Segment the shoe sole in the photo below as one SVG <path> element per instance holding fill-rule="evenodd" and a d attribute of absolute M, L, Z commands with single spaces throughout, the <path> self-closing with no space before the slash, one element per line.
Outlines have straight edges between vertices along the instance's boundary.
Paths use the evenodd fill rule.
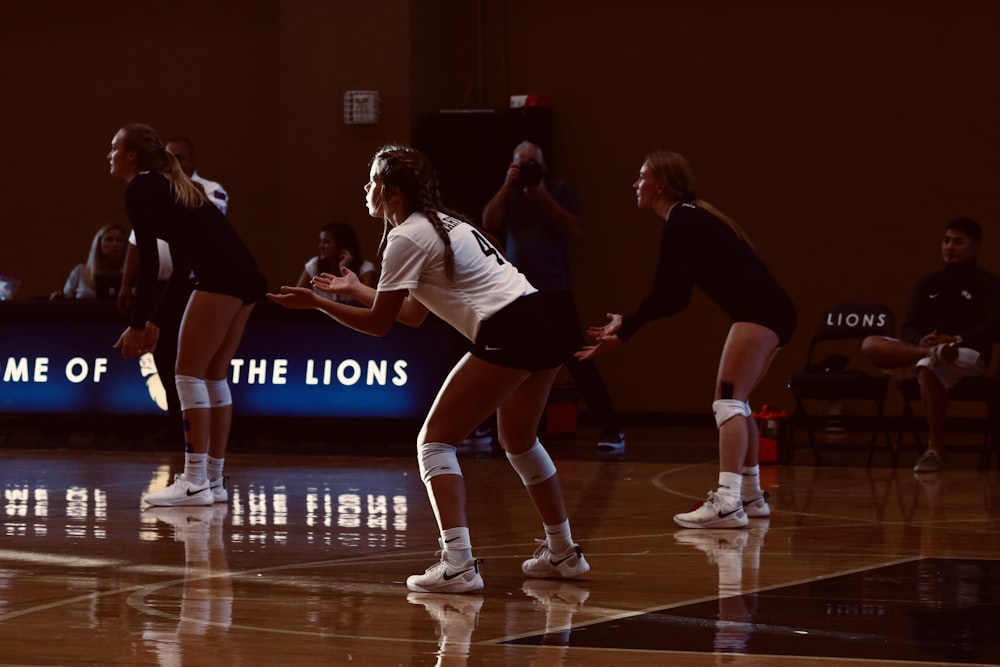
<path fill-rule="evenodd" d="M 536 579 L 571 579 L 578 578 L 586 574 L 590 571 L 590 566 L 586 561 L 582 561 L 582 567 L 573 568 L 568 572 L 562 569 L 555 568 L 541 572 L 534 572 L 522 566 L 522 573 L 526 576 Z"/>
<path fill-rule="evenodd" d="M 430 588 L 407 582 L 407 587 L 411 592 L 426 593 L 443 593 L 456 594 L 477 592 L 483 590 L 484 586 L 484 582 L 480 576 L 470 584 L 466 582 L 453 583 L 442 587 L 436 587 Z"/>
<path fill-rule="evenodd" d="M 154 507 L 173 507 L 196 506 L 209 506 L 215 503 L 210 493 L 207 499 L 198 499 L 197 494 L 188 498 L 184 498 L 177 501 L 170 501 L 155 499 L 151 501 L 146 496 L 142 500 L 147 504 Z"/>
<path fill-rule="evenodd" d="M 700 523 L 681 519 L 676 516 L 673 518 L 675 523 L 681 527 L 698 529 L 699 528 L 742 528 L 747 526 L 749 522 L 745 513 L 741 518 L 731 517 L 727 517 L 723 519 L 715 519 L 708 522 Z"/>
<path fill-rule="evenodd" d="M 744 512 L 748 518 L 766 518 L 771 516 L 770 507 L 767 503 L 762 510 L 754 506 L 754 502 L 744 506 Z"/>
<path fill-rule="evenodd" d="M 534 579 L 577 579 L 590 572 L 590 566 L 588 565 L 585 567 L 572 570 L 568 572 L 560 569 L 548 570 L 544 572 L 534 572 L 521 568 L 521 573 L 525 576 Z"/>

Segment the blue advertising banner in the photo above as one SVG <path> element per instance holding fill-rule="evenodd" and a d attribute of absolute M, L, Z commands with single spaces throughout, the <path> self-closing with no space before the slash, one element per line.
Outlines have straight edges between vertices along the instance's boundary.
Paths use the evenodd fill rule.
<path fill-rule="evenodd" d="M 314 311 L 286 311 L 270 303 L 258 305 L 231 366 L 229 379 L 236 415 L 422 419 L 450 368 L 455 335 L 448 326 L 433 318 L 417 329 L 398 324 L 383 338 L 357 333 Z M 7 301 L 0 310 L 0 414 L 76 414 L 153 415 L 166 411 L 165 397 L 151 355 L 138 360 L 124 360 L 112 346 L 127 324 L 109 304 L 26 304 L 19 308 Z"/>

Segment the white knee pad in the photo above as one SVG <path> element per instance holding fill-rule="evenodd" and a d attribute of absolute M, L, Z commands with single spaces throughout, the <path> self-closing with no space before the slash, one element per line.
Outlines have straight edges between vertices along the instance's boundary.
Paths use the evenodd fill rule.
<path fill-rule="evenodd" d="M 175 375 L 175 382 L 181 409 L 186 410 L 194 408 L 210 408 L 210 402 L 209 393 L 204 380 L 186 375 Z"/>
<path fill-rule="evenodd" d="M 211 407 L 220 407 L 232 404 L 232 398 L 229 384 L 225 378 L 220 380 L 205 380 L 205 384 L 207 389 Z"/>
<path fill-rule="evenodd" d="M 713 402 L 713 411 L 717 425 L 720 429 L 725 422 L 734 417 L 740 416 L 747 417 L 751 416 L 752 412 L 748 403 L 734 399 L 721 399 Z"/>
<path fill-rule="evenodd" d="M 462 476 L 456 453 L 456 447 L 444 443 L 428 442 L 418 445 L 418 464 L 422 479 L 426 484 L 433 477 L 441 475 L 455 475 Z"/>
<path fill-rule="evenodd" d="M 537 438 L 534 443 L 528 450 L 518 454 L 507 453 L 507 457 L 511 465 L 521 478 L 524 486 L 536 485 L 546 481 L 556 474 L 557 470 L 551 458 Z"/>

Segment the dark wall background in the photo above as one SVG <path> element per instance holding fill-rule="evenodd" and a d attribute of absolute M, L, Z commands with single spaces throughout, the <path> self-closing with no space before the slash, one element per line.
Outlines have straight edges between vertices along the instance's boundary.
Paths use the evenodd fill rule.
<path fill-rule="evenodd" d="M 804 4 L 790 0 L 748 4 L 665 2 L 606 3 L 516 0 L 390 0 L 380 3 L 263 0 L 165 3 L 45 1 L 0 7 L 0 74 L 3 81 L 5 240 L 0 247 L 0 270 L 23 277 L 19 298 L 46 295 L 85 257 L 93 232 L 106 221 L 122 221 L 122 183 L 108 177 L 104 157 L 116 128 L 134 119 L 150 123 L 165 135 L 184 133 L 196 139 L 201 173 L 224 183 L 232 197 L 231 218 L 256 253 L 272 287 L 295 280 L 314 248 L 318 227 L 334 217 L 357 225 L 366 251 L 374 256 L 381 226 L 365 216 L 362 189 L 371 152 L 387 141 L 412 141 L 415 126 L 439 109 L 505 109 L 510 95 L 533 93 L 551 96 L 555 172 L 578 186 L 584 202 L 586 233 L 573 247 L 578 301 L 587 322 L 600 322 L 607 310 L 630 310 L 643 296 L 655 261 L 656 217 L 636 210 L 631 185 L 646 152 L 662 147 L 683 152 L 695 167 L 698 194 L 740 221 L 800 307 L 801 329 L 753 400 L 791 406 L 783 378 L 802 361 L 809 334 L 826 305 L 838 301 L 873 299 L 891 303 L 900 315 L 915 277 L 940 265 L 938 239 L 947 219 L 968 214 L 985 225 L 984 267 L 1000 272 L 996 223 L 1000 212 L 993 180 L 1000 171 L 997 85 L 999 5 L 988 1 Z M 623 349 L 600 362 L 621 410 L 707 414 L 726 319 L 700 295 L 686 313 L 648 327 Z M 342 94 L 349 89 L 376 89 L 382 96 L 382 121 L 376 126 L 349 126 L 342 123 Z M 499 185 L 507 164 L 470 149 L 463 162 Z"/>

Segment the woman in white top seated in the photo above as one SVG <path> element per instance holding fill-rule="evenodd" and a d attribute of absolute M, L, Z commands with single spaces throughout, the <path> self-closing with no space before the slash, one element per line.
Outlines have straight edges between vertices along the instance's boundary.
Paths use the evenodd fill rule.
<path fill-rule="evenodd" d="M 95 276 L 99 275 L 116 276 L 118 280 L 113 283 L 117 286 L 124 268 L 127 234 L 123 226 L 118 224 L 112 224 L 101 227 L 93 238 L 87 261 L 77 265 L 73 268 L 62 290 L 53 291 L 50 295 L 50 299 L 97 299 Z"/>
<path fill-rule="evenodd" d="M 324 273 L 341 276 L 345 267 L 357 275 L 362 284 L 372 288 L 376 285 L 377 273 L 375 265 L 363 257 L 359 240 L 352 225 L 342 222 L 333 222 L 324 226 L 319 232 L 318 254 L 307 262 L 296 286 L 301 287 L 311 287 L 312 279 Z M 315 293 L 325 298 L 340 302 L 352 302 L 350 298 L 343 295 L 326 292 L 314 288 Z"/>

